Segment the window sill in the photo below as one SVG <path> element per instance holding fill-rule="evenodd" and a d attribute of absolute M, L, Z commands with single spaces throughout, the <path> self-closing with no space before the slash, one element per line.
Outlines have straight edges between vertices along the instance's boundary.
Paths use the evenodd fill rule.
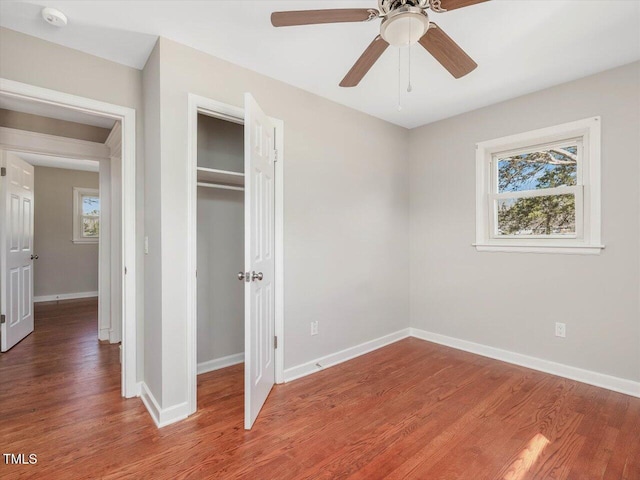
<path fill-rule="evenodd" d="M 480 252 L 502 252 L 515 253 L 560 254 L 587 255 L 599 255 L 604 248 L 604 245 L 575 245 L 549 244 L 545 245 L 523 244 L 516 245 L 492 244 L 480 244 L 474 243 L 473 246 Z"/>
<path fill-rule="evenodd" d="M 72 243 L 77 244 L 97 244 L 99 243 L 99 239 L 90 239 L 92 240 L 86 239 L 77 240 L 79 239 L 74 239 L 73 238 Z"/>

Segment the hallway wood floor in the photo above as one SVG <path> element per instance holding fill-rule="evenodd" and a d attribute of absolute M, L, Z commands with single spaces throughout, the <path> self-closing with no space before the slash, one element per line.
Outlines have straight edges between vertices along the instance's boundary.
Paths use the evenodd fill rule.
<path fill-rule="evenodd" d="M 181 423 L 157 430 L 139 399 L 121 399 L 118 346 L 97 343 L 97 304 L 94 299 L 36 305 L 36 331 L 0 359 L 0 448 L 3 453 L 37 453 L 37 465 L 6 465 L 0 460 L 0 478 L 77 479 L 89 478 L 176 479 L 293 479 L 376 478 L 549 480 L 640 479 L 640 399 L 627 396 L 410 338 L 303 379 L 275 387 L 252 431 L 243 431 L 243 365 L 239 365 L 198 377 L 198 413 Z"/>

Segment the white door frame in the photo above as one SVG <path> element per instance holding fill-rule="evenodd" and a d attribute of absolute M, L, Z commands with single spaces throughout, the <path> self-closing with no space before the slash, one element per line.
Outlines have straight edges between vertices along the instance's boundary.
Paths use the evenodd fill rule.
<path fill-rule="evenodd" d="M 136 267 L 136 178 L 136 113 L 134 109 L 18 82 L 0 77 L 0 95 L 53 105 L 113 119 L 121 122 L 122 130 L 122 235 L 121 239 L 122 263 L 121 267 L 122 279 L 122 313 L 123 325 L 122 348 L 122 395 L 127 398 L 139 396 L 140 388 L 137 379 L 137 366 Z"/>
<path fill-rule="evenodd" d="M 187 212 L 188 228 L 187 233 L 188 241 L 187 254 L 189 270 L 187 285 L 188 300 L 187 305 L 187 353 L 189 414 L 193 414 L 197 409 L 197 289 L 196 280 L 197 258 L 197 117 L 199 113 L 240 124 L 244 124 L 244 108 L 237 107 L 219 102 L 208 98 L 189 93 L 188 98 L 188 159 L 187 164 L 188 172 L 187 179 L 188 207 Z M 275 170 L 275 286 L 275 333 L 278 339 L 278 346 L 275 352 L 275 380 L 278 384 L 284 382 L 284 206 L 284 124 L 281 120 L 270 118 L 276 128 L 276 147 L 278 154 Z M 244 263 L 239 268 L 244 269 Z"/>

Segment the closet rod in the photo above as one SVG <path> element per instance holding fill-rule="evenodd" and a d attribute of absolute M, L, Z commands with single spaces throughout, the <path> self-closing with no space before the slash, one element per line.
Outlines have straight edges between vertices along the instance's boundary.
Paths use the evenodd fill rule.
<path fill-rule="evenodd" d="M 233 186 L 221 184 L 209 183 L 198 182 L 196 186 L 203 187 L 214 188 L 231 190 L 240 191 L 244 191 L 244 187 L 237 186 Z"/>

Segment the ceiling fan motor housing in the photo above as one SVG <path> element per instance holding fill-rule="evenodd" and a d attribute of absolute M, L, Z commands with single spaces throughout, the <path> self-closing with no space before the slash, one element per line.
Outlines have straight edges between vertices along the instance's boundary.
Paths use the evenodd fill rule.
<path fill-rule="evenodd" d="M 413 7 L 423 9 L 423 10 L 429 7 L 430 3 L 430 0 L 378 0 L 379 8 L 380 12 L 384 15 L 386 15 L 395 10 L 399 9 L 403 7 Z"/>

